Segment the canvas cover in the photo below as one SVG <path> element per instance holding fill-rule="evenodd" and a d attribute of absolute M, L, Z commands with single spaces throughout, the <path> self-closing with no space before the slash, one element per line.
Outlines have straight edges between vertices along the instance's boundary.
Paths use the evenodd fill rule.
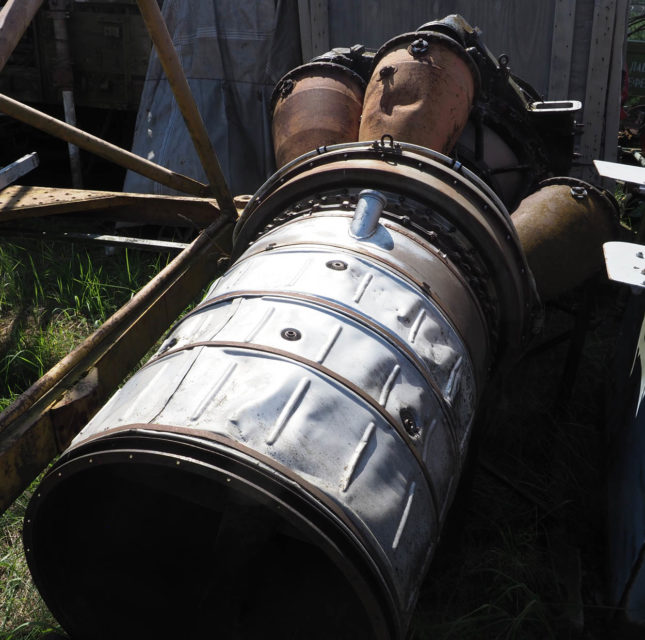
<path fill-rule="evenodd" d="M 250 2 L 235 0 L 202 0 L 198 2 L 179 0 L 164 0 L 163 14 L 192 91 L 231 190 L 233 194 L 253 193 L 275 169 L 271 140 L 269 104 L 273 87 L 286 72 L 301 63 L 297 0 L 257 0 Z M 170 169 L 205 182 L 206 178 L 186 127 L 154 49 L 149 64 L 137 118 L 132 150 L 137 154 Z M 124 191 L 160 194 L 178 194 L 175 191 L 130 171 L 124 185 Z"/>

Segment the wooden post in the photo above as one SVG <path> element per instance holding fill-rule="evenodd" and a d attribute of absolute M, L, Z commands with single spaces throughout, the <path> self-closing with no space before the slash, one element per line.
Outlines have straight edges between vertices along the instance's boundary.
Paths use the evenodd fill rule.
<path fill-rule="evenodd" d="M 616 0 L 616 12 L 612 46 L 605 120 L 605 129 L 603 159 L 610 161 L 616 161 L 617 157 L 618 137 L 620 122 L 620 106 L 622 90 L 622 73 L 625 63 L 625 59 L 627 39 L 627 25 L 629 6 L 628 0 Z"/>
<path fill-rule="evenodd" d="M 575 25 L 576 0 L 557 0 L 554 8 L 553 35 L 549 79 L 548 96 L 549 100 L 565 100 L 569 98 L 569 84 Z"/>
<path fill-rule="evenodd" d="M 0 11 L 0 72 L 2 70 L 41 5 L 44 0 L 8 0 L 4 6 Z"/>
<path fill-rule="evenodd" d="M 298 5 L 300 28 L 302 58 L 303 62 L 309 61 L 312 57 L 327 52 L 330 48 L 328 4 L 328 0 L 298 0 Z"/>
<path fill-rule="evenodd" d="M 79 129 L 10 98 L 0 93 L 0 111 L 47 133 L 64 140 L 122 166 L 172 188 L 192 195 L 203 196 L 209 191 L 207 186 L 195 180 L 169 170 Z"/>
<path fill-rule="evenodd" d="M 608 88 L 611 56 L 607 43 L 613 41 L 616 12 L 616 0 L 597 0 L 595 4 L 590 47 L 585 100 L 584 101 L 584 123 L 585 127 L 581 143 L 581 162 L 589 168 L 583 169 L 582 179 L 591 177 L 594 173 L 591 163 L 595 159 L 601 157 L 606 111 L 607 92 Z"/>

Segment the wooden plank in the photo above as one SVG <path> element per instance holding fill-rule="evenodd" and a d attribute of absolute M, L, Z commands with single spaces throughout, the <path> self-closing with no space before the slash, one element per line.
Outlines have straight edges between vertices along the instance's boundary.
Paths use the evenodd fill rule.
<path fill-rule="evenodd" d="M 328 5 L 328 0 L 310 0 L 309 4 L 310 6 L 311 31 L 312 51 L 314 56 L 322 54 L 330 50 L 329 24 Z"/>
<path fill-rule="evenodd" d="M 501 2 L 497 0 L 436 0 L 429 2 L 410 0 L 395 3 L 388 0 L 329 0 L 330 47 L 349 46 L 358 42 L 372 48 L 379 48 L 384 42 L 401 33 L 412 31 L 426 22 L 457 13 L 461 14 L 469 23 L 482 29 L 484 41 L 495 55 L 505 53 L 510 56 L 512 71 L 533 85 L 539 93 L 546 95 L 548 87 L 551 46 L 551 32 L 553 27 L 555 0 L 516 0 L 512 2 Z"/>
<path fill-rule="evenodd" d="M 312 26 L 309 0 L 298 0 L 298 9 L 300 29 L 300 36 L 302 57 L 302 61 L 306 62 L 313 57 L 313 53 Z"/>
<path fill-rule="evenodd" d="M 605 118 L 605 129 L 603 151 L 602 157 L 607 161 L 617 161 L 618 134 L 620 123 L 620 107 L 622 88 L 622 74 L 626 52 L 626 36 L 629 7 L 629 0 L 616 0 L 616 12 L 610 65 Z"/>
<path fill-rule="evenodd" d="M 39 165 L 39 158 L 37 153 L 33 152 L 20 158 L 14 162 L 1 169 L 0 170 L 0 191 L 6 187 L 35 168 Z"/>
<path fill-rule="evenodd" d="M 611 44 L 614 33 L 616 14 L 616 0 L 598 0 L 595 5 L 590 46 L 583 120 L 585 128 L 581 141 L 580 150 L 581 156 L 580 161 L 582 168 L 580 176 L 584 178 L 593 178 L 592 160 L 601 157 L 603 143 L 605 115 L 611 56 Z"/>
<path fill-rule="evenodd" d="M 569 96 L 569 82 L 571 70 L 571 62 L 572 58 L 576 8 L 576 0 L 556 0 L 554 14 L 551 59 L 549 74 L 549 85 L 547 95 L 550 100 L 566 100 Z"/>

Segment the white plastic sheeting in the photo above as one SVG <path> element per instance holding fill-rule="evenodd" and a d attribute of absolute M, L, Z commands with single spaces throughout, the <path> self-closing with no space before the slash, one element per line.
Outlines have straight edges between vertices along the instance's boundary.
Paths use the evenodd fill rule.
<path fill-rule="evenodd" d="M 295 0 L 256 0 L 250 3 L 231 0 L 201 0 L 197 2 L 164 0 L 163 13 L 192 91 L 233 194 L 254 192 L 274 170 L 270 128 L 269 99 L 275 83 L 289 70 L 301 63 L 297 4 Z M 205 175 L 156 53 L 152 52 L 138 114 L 132 149 L 134 153 L 183 174 L 206 182 Z M 178 193 L 133 172 L 127 172 L 124 191 L 161 194 Z"/>

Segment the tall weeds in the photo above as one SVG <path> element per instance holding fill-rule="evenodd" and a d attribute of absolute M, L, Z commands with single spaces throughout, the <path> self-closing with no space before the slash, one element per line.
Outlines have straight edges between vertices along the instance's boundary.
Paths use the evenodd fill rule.
<path fill-rule="evenodd" d="M 38 241 L 9 244 L 0 241 L 0 411 L 9 405 L 15 396 L 41 376 L 103 322 L 165 265 L 166 258 L 124 250 L 108 257 L 102 249 L 92 250 L 66 243 L 50 244 Z M 32 584 L 22 549 L 21 537 L 22 521 L 31 490 L 24 493 L 0 519 L 0 640 L 36 640 L 55 637 L 57 625 Z"/>

